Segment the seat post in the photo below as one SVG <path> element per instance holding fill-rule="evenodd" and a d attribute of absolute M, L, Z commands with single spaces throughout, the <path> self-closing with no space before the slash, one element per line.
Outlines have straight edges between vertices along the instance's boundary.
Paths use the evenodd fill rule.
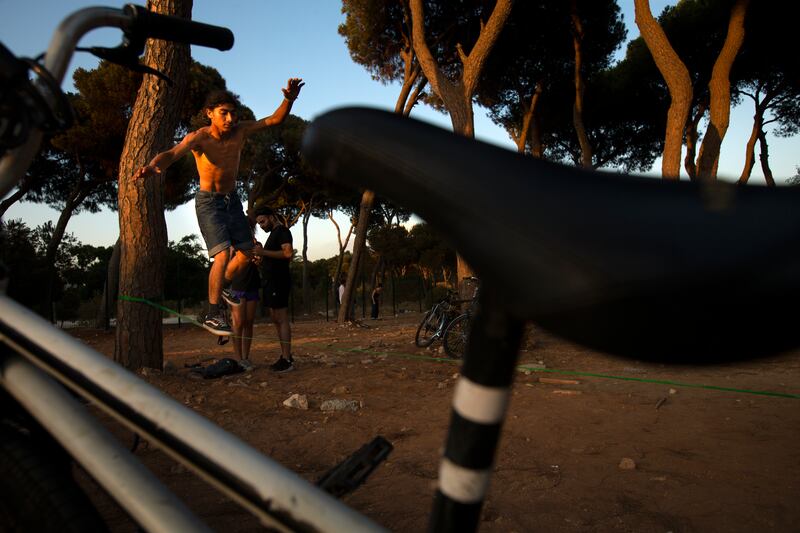
<path fill-rule="evenodd" d="M 496 450 L 506 412 L 525 322 L 509 316 L 487 282 L 480 293 L 477 309 L 468 338 L 461 374 L 454 392 L 450 427 L 439 471 L 439 478 L 429 528 L 431 532 L 459 532 L 476 531 L 484 498 L 487 492 Z"/>

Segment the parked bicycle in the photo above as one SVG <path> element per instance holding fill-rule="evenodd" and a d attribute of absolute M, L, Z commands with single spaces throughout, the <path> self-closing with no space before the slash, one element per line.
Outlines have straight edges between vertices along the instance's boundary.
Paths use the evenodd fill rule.
<path fill-rule="evenodd" d="M 415 343 L 418 347 L 422 348 L 430 346 L 436 340 L 443 338 L 446 329 L 452 320 L 458 313 L 458 292 L 449 289 L 447 295 L 438 302 L 428 311 L 427 311 L 418 327 L 415 336 Z"/>
<path fill-rule="evenodd" d="M 465 311 L 450 321 L 445 329 L 443 336 L 443 345 L 445 353 L 450 357 L 458 359 L 463 358 L 473 318 L 477 310 L 480 290 L 479 278 L 472 276 L 464 280 L 475 285 L 473 295 Z"/>

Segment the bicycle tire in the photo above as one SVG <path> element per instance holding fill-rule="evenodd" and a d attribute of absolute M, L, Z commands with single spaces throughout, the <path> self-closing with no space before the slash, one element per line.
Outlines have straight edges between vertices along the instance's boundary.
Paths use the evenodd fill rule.
<path fill-rule="evenodd" d="M 460 359 L 464 356 L 466 345 L 471 323 L 471 316 L 465 313 L 452 320 L 445 330 L 443 337 L 443 344 L 445 353 L 451 358 Z"/>
<path fill-rule="evenodd" d="M 440 322 L 443 318 L 439 306 L 437 305 L 426 313 L 418 327 L 415 336 L 415 343 L 417 347 L 424 348 L 430 346 L 434 341 L 436 337 L 436 333 L 439 329 Z"/>
<path fill-rule="evenodd" d="M 72 476 L 70 459 L 61 449 L 48 442 L 36 432 L 30 432 L 3 421 L 0 425 L 0 531 L 22 531 L 79 533 L 89 531 L 108 531 L 106 524 Z"/>

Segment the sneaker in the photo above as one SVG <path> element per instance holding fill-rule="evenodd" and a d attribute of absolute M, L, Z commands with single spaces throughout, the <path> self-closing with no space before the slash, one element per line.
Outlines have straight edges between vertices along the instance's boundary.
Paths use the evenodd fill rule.
<path fill-rule="evenodd" d="M 231 306 L 235 307 L 241 305 L 241 301 L 239 297 L 235 296 L 229 288 L 223 289 L 221 294 L 223 299 L 227 303 Z"/>
<path fill-rule="evenodd" d="M 200 325 L 212 333 L 219 336 L 228 336 L 232 334 L 231 328 L 222 314 L 219 314 L 215 316 L 206 316 Z"/>
<path fill-rule="evenodd" d="M 238 362 L 241 367 L 246 371 L 250 371 L 254 369 L 254 365 L 253 364 L 250 360 L 246 359 L 240 359 Z"/>
<path fill-rule="evenodd" d="M 270 365 L 270 369 L 274 372 L 279 373 L 283 373 L 288 372 L 294 370 L 293 359 L 294 358 L 286 359 L 281 356 L 274 364 Z"/>

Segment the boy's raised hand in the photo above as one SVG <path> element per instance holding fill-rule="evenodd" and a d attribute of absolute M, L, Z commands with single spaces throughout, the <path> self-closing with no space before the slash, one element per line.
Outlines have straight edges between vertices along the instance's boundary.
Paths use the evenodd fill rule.
<path fill-rule="evenodd" d="M 161 169 L 156 166 L 148 165 L 140 168 L 135 172 L 133 176 L 134 180 L 142 179 L 143 178 L 161 173 Z"/>
<path fill-rule="evenodd" d="M 294 101 L 299 95 L 301 89 L 305 84 L 301 78 L 290 78 L 287 83 L 287 87 L 282 90 L 284 96 L 287 100 Z"/>

